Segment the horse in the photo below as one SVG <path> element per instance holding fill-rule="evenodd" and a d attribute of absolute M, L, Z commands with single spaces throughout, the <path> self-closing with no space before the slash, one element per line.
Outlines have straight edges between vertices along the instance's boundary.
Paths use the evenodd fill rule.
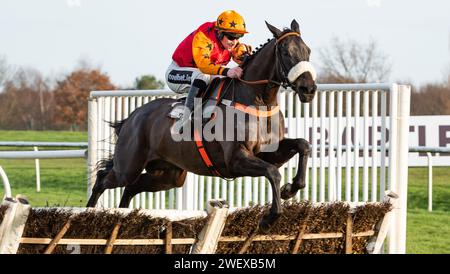
<path fill-rule="evenodd" d="M 215 140 L 202 142 L 202 146 L 208 153 L 209 158 L 214 164 L 214 173 L 199 155 L 198 140 L 176 141 L 172 138 L 171 128 L 176 121 L 168 115 L 177 99 L 169 98 L 158 98 L 135 110 L 127 119 L 111 124 L 117 137 L 114 155 L 99 162 L 95 183 L 87 207 L 94 207 L 101 194 L 107 189 L 125 186 L 119 207 L 127 207 L 134 196 L 141 192 L 156 192 L 183 186 L 188 171 L 199 175 L 218 176 L 231 179 L 246 176 L 256 177 L 263 176 L 270 181 L 273 200 L 269 210 L 262 217 L 257 228 L 267 231 L 282 214 L 281 199 L 287 200 L 295 196 L 298 190 L 305 187 L 305 173 L 311 146 L 307 140 L 284 138 L 284 119 L 277 103 L 277 95 L 281 86 L 289 87 L 298 95 L 301 102 L 308 103 L 312 101 L 316 93 L 315 72 L 309 61 L 311 51 L 302 38 L 298 24 L 295 19 L 291 23 L 291 28 L 279 29 L 266 22 L 266 26 L 273 35 L 267 42 L 245 59 L 241 66 L 244 72 L 242 79 L 221 78 L 220 81 L 227 81 L 232 87 L 233 92 L 224 92 L 222 99 L 234 102 L 242 106 L 263 107 L 274 110 L 265 112 L 270 114 L 265 117 L 269 123 L 275 124 L 279 129 L 276 133 L 276 151 L 263 151 L 262 147 L 270 141 L 259 136 L 256 140 Z M 285 184 L 280 188 L 281 175 L 278 169 L 296 154 L 299 154 L 298 169 L 292 183 Z M 245 127 L 259 126 L 260 117 L 245 122 Z M 231 106 L 220 104 L 216 106 L 224 111 Z"/>

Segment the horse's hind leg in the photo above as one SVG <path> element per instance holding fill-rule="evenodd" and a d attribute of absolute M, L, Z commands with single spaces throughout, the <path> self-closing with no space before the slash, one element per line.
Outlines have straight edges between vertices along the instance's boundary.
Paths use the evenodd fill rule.
<path fill-rule="evenodd" d="M 169 189 L 182 186 L 184 183 L 187 172 L 177 167 L 171 165 L 171 169 L 164 169 L 160 170 L 152 169 L 148 169 L 147 173 L 141 174 L 137 180 L 132 184 L 125 187 L 120 203 L 119 207 L 123 208 L 127 208 L 130 203 L 132 198 L 139 193 L 144 192 L 155 192 Z"/>
<path fill-rule="evenodd" d="M 137 181 L 130 185 L 127 185 L 124 189 L 121 200 L 120 201 L 119 207 L 122 208 L 126 208 L 128 207 L 130 203 L 132 198 L 137 194 L 141 192 L 147 191 L 150 192 L 158 191 L 159 190 L 155 187 L 154 187 L 152 183 L 154 180 L 153 176 L 149 174 L 141 174 L 137 180 Z"/>
<path fill-rule="evenodd" d="M 305 178 L 306 171 L 308 158 L 310 154 L 310 148 L 309 143 L 304 139 L 291 139 L 287 138 L 280 141 L 278 150 L 274 152 L 266 152 L 260 153 L 256 156 L 266 161 L 280 167 L 290 159 L 296 154 L 299 153 L 299 159 L 297 173 L 293 179 L 292 185 L 291 183 L 286 184 L 281 187 L 281 198 L 286 200 L 295 196 L 299 189 L 303 189 L 306 185 Z"/>
<path fill-rule="evenodd" d="M 102 194 L 106 189 L 110 189 L 124 186 L 123 182 L 121 182 L 116 178 L 114 170 L 111 169 L 106 176 L 102 178 L 102 176 L 98 175 L 97 174 L 97 179 L 95 184 L 92 190 L 92 193 L 90 198 L 87 204 L 87 207 L 94 207 Z"/>

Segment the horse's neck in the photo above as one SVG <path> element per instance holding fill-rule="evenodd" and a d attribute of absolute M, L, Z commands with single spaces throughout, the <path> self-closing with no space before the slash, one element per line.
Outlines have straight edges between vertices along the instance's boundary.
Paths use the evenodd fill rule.
<path fill-rule="evenodd" d="M 243 79 L 247 81 L 270 80 L 280 81 L 276 77 L 276 66 L 274 65 L 276 61 L 275 52 L 275 42 L 270 42 L 271 44 L 266 45 L 248 65 L 245 69 Z M 279 88 L 278 86 L 274 86 L 267 84 L 243 84 L 246 85 L 246 89 L 248 96 L 243 95 L 243 99 L 252 101 L 253 105 L 263 105 L 272 106 L 277 105 L 277 95 Z"/>

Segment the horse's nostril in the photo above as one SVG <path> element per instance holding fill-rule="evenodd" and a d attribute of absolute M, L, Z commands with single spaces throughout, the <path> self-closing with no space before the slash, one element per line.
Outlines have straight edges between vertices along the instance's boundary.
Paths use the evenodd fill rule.
<path fill-rule="evenodd" d="M 314 93 L 316 91 L 317 87 L 315 84 L 312 86 L 311 86 L 307 89 L 308 91 L 308 93 Z"/>
<path fill-rule="evenodd" d="M 303 93 L 307 95 L 309 95 L 314 94 L 317 88 L 318 87 L 314 84 L 315 85 L 305 86 L 300 86 L 298 90 L 298 91 Z"/>

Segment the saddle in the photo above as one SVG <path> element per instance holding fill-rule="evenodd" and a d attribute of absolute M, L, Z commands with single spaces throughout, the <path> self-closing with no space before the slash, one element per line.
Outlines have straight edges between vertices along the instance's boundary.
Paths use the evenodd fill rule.
<path fill-rule="evenodd" d="M 213 114 L 214 106 L 218 105 L 222 102 L 222 98 L 221 98 L 225 85 L 230 83 L 231 79 L 227 78 L 215 78 L 203 93 L 197 95 L 197 98 L 202 98 L 202 113 L 203 121 L 207 121 L 212 118 Z M 186 97 L 181 98 L 171 105 L 172 109 L 169 113 L 168 116 L 175 119 L 180 119 L 184 114 L 184 104 Z"/>

